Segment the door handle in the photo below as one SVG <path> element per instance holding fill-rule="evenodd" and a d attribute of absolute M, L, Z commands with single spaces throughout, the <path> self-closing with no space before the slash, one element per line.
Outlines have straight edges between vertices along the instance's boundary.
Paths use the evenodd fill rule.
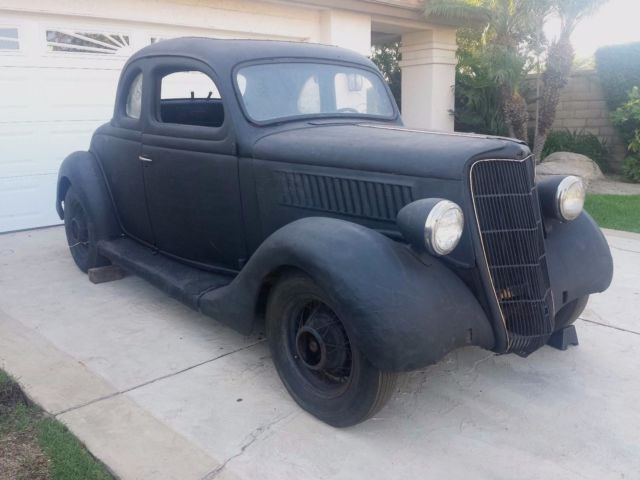
<path fill-rule="evenodd" d="M 152 162 L 153 160 L 147 157 L 141 156 L 139 156 L 139 160 L 146 162 Z"/>

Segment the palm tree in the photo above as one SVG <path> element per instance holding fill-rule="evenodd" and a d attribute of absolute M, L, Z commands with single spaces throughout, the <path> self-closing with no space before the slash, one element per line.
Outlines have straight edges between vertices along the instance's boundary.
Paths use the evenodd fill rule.
<path fill-rule="evenodd" d="M 456 19 L 472 25 L 480 26 L 480 45 L 475 53 L 487 67 L 487 71 L 491 79 L 498 87 L 501 111 L 508 129 L 509 135 L 527 141 L 529 116 L 526 102 L 520 90 L 522 79 L 533 65 L 530 53 L 540 41 L 539 30 L 531 19 L 544 18 L 550 7 L 551 0 L 431 0 L 425 7 L 425 15 L 430 16 L 437 16 Z"/>
<path fill-rule="evenodd" d="M 542 75 L 542 81 L 541 94 L 538 100 L 538 107 L 539 113 L 533 151 L 538 162 L 542 160 L 541 155 L 547 137 L 555 120 L 556 112 L 561 91 L 567 83 L 574 60 L 574 50 L 571 43 L 570 38 L 577 24 L 585 17 L 591 14 L 608 0 L 555 0 L 553 7 L 560 17 L 561 27 L 559 36 L 550 46 L 548 50 L 545 69 Z"/>
<path fill-rule="evenodd" d="M 544 20 L 550 13 L 557 12 L 561 21 L 561 31 L 558 39 L 549 46 L 546 53 L 546 66 L 538 86 L 536 125 L 533 149 L 538 161 L 549 132 L 554 121 L 561 90 L 567 84 L 574 58 L 574 52 L 570 42 L 571 35 L 577 24 L 586 16 L 592 13 L 607 0 L 430 0 L 425 7 L 425 15 L 454 18 L 469 24 L 482 25 L 480 44 L 475 53 L 487 63 L 490 76 L 499 89 L 501 109 L 510 135 L 526 141 L 529 117 L 526 102 L 520 91 L 523 79 L 536 63 L 546 43 L 541 30 Z"/>

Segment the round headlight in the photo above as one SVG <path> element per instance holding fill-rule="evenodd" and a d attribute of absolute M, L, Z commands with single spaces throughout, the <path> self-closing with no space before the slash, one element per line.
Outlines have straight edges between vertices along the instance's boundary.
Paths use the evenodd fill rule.
<path fill-rule="evenodd" d="M 424 229 L 425 242 L 429 250 L 433 253 L 439 255 L 446 255 L 455 249 L 462 235 L 464 223 L 464 218 L 462 210 L 456 203 L 446 200 L 441 200 L 430 211 L 426 219 Z"/>
<path fill-rule="evenodd" d="M 573 220 L 579 216 L 583 209 L 584 205 L 586 190 L 584 184 L 580 178 L 573 176 L 566 176 L 558 185 L 556 195 L 557 207 L 561 217 L 565 220 L 569 221 Z"/>

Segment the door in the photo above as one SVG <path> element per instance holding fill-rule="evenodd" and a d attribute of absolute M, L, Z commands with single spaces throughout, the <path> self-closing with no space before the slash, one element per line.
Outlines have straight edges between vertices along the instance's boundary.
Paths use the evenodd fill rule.
<path fill-rule="evenodd" d="M 97 156 L 105 175 L 122 226 L 126 234 L 147 244 L 154 244 L 154 239 L 147 208 L 141 151 L 142 145 L 142 105 L 148 95 L 143 89 L 145 74 L 143 70 L 144 60 L 129 65 L 124 73 L 117 93 L 116 106 L 112 123 L 99 128 L 92 139 L 91 150 Z"/>
<path fill-rule="evenodd" d="M 235 270 L 240 268 L 246 256 L 242 217 L 238 171 L 238 159 L 235 152 L 230 119 L 226 118 L 223 102 L 212 78 L 214 73 L 201 63 L 187 59 L 179 59 L 158 59 L 155 68 L 150 68 L 149 88 L 152 92 L 150 114 L 144 128 L 141 154 L 148 208 L 157 248 L 163 252 L 195 263 Z"/>

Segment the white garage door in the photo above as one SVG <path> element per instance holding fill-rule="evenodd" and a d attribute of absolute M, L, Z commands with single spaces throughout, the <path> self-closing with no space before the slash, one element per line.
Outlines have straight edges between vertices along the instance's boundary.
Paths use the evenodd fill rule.
<path fill-rule="evenodd" d="M 0 15 L 0 232 L 50 225 L 60 222 L 55 212 L 54 204 L 57 170 L 64 157 L 75 150 L 87 150 L 92 131 L 111 117 L 118 76 L 123 64 L 135 48 L 130 28 L 101 28 L 99 23 L 75 25 L 53 17 L 23 18 Z"/>

